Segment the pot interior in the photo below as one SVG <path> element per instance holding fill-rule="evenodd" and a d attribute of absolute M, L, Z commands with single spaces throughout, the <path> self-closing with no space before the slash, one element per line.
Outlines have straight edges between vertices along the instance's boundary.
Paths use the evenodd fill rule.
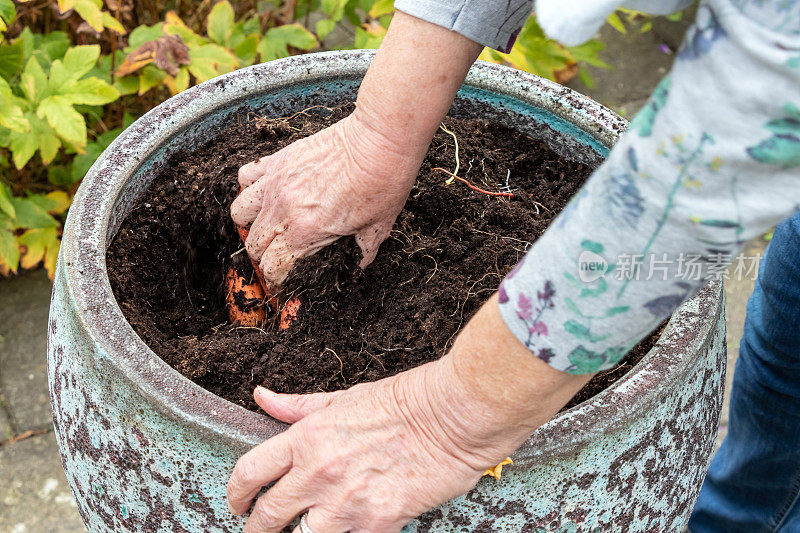
<path fill-rule="evenodd" d="M 168 100 L 139 119 L 104 152 L 86 176 L 66 226 L 64 252 L 67 277 L 79 307 L 85 309 L 84 322 L 91 335 L 123 375 L 157 403 L 164 412 L 225 438 L 231 437 L 238 443 L 255 444 L 283 429 L 286 425 L 222 399 L 179 374 L 149 349 L 125 319 L 111 291 L 105 264 L 106 250 L 136 202 L 175 152 L 192 150 L 219 135 L 230 124 L 259 116 L 284 117 L 315 105 L 333 106 L 355 99 L 362 78 L 372 58 L 372 51 L 349 51 L 297 56 L 237 71 L 192 88 Z M 545 142 L 554 151 L 568 159 L 596 167 L 605 159 L 611 147 L 626 126 L 625 121 L 595 102 L 555 83 L 506 67 L 479 62 L 471 70 L 450 111 L 452 116 L 473 117 L 495 122 Z M 649 354 L 639 367 L 651 358 Z"/>
<path fill-rule="evenodd" d="M 301 84 L 231 102 L 227 105 L 206 113 L 199 112 L 193 124 L 174 135 L 165 139 L 150 153 L 124 185 L 113 207 L 106 236 L 106 247 L 114 239 L 122 222 L 129 213 L 138 199 L 173 154 L 184 150 L 189 151 L 218 136 L 233 121 L 246 121 L 255 116 L 284 117 L 316 105 L 332 107 L 342 103 L 355 100 L 361 80 L 329 80 L 322 82 Z M 514 98 L 469 85 L 463 85 L 449 113 L 454 116 L 483 119 L 498 123 L 544 141 L 555 152 L 571 160 L 585 163 L 592 167 L 599 166 L 610 150 L 586 131 L 545 109 L 526 103 Z M 141 119 L 158 120 L 157 112 L 155 117 L 146 116 Z"/>

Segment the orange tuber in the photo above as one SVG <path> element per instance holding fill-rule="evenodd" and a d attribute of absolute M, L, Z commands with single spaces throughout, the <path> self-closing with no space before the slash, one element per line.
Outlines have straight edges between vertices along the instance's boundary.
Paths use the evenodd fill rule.
<path fill-rule="evenodd" d="M 226 274 L 226 284 L 227 288 L 226 297 L 230 320 L 239 323 L 244 326 L 255 327 L 260 325 L 266 318 L 266 311 L 263 301 L 267 300 L 277 313 L 279 305 L 277 297 L 270 294 L 266 289 L 267 285 L 264 280 L 262 271 L 257 263 L 251 259 L 251 263 L 256 274 L 256 279 L 247 280 L 232 264 Z M 296 320 L 300 305 L 300 300 L 296 298 L 289 299 L 280 311 L 279 329 L 284 330 L 289 328 L 292 322 Z M 237 300 L 262 300 L 262 305 L 249 305 L 245 310 Z M 236 226 L 242 243 L 246 242 L 249 232 L 246 228 Z"/>

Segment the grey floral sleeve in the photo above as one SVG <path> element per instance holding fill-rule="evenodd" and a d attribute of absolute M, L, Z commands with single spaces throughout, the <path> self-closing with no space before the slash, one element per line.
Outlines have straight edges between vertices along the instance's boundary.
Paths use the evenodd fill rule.
<path fill-rule="evenodd" d="M 533 0 L 395 0 L 394 7 L 398 10 L 456 32 L 476 42 L 503 52 L 509 52 L 515 41 L 518 34 L 531 12 Z"/>
<path fill-rule="evenodd" d="M 701 3 L 695 25 L 690 29 L 670 75 L 664 79 L 611 154 L 522 261 L 504 280 L 499 290 L 500 312 L 513 333 L 538 357 L 558 369 L 577 374 L 591 373 L 611 367 L 709 279 L 719 276 L 744 243 L 800 208 L 800 3 L 777 0 L 709 0 Z"/>

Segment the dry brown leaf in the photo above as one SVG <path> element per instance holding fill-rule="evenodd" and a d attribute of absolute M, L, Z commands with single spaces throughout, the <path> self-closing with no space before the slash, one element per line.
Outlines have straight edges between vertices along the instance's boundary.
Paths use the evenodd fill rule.
<path fill-rule="evenodd" d="M 171 76 L 176 76 L 179 72 L 179 66 L 190 64 L 189 49 L 177 35 L 163 35 L 156 40 L 145 43 L 129 54 L 117 70 L 116 75 L 121 77 L 130 74 L 152 62 Z"/>
<path fill-rule="evenodd" d="M 29 438 L 34 437 L 45 434 L 51 431 L 51 428 L 47 427 L 49 428 L 44 428 L 35 430 L 31 430 L 25 431 L 7 440 L 0 441 L 0 446 L 4 446 L 6 445 L 15 443 Z"/>
<path fill-rule="evenodd" d="M 155 56 L 154 45 L 153 41 L 142 45 L 128 55 L 124 61 L 115 72 L 116 76 L 122 77 L 130 74 L 152 62 Z"/>
<path fill-rule="evenodd" d="M 101 33 L 97 31 L 87 22 L 83 20 L 78 26 L 75 31 L 78 33 L 87 33 L 96 37 L 98 39 Z"/>
<path fill-rule="evenodd" d="M 383 35 L 388 31 L 376 20 L 362 23 L 362 27 L 368 34 L 373 35 Z"/>
<path fill-rule="evenodd" d="M 561 84 L 563 84 L 569 81 L 575 77 L 578 73 L 580 69 L 579 65 L 575 62 L 570 64 L 559 70 L 555 70 L 554 73 L 555 81 Z"/>
<path fill-rule="evenodd" d="M 106 0 L 106 4 L 112 13 L 124 13 L 132 11 L 134 7 L 133 0 Z"/>
<path fill-rule="evenodd" d="M 179 65 L 186 65 L 190 63 L 189 50 L 178 35 L 166 35 L 161 37 L 156 41 L 157 45 L 155 55 L 155 64 L 160 68 L 175 77 L 179 71 Z"/>

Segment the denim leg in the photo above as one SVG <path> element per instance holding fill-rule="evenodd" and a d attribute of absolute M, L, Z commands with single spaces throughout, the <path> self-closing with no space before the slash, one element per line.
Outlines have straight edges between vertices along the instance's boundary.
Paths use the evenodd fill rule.
<path fill-rule="evenodd" d="M 730 408 L 729 433 L 711 464 L 689 524 L 692 533 L 724 533 L 800 532 L 800 213 L 778 225 L 761 265 L 755 289 L 748 302 L 745 326 L 734 377 Z"/>

